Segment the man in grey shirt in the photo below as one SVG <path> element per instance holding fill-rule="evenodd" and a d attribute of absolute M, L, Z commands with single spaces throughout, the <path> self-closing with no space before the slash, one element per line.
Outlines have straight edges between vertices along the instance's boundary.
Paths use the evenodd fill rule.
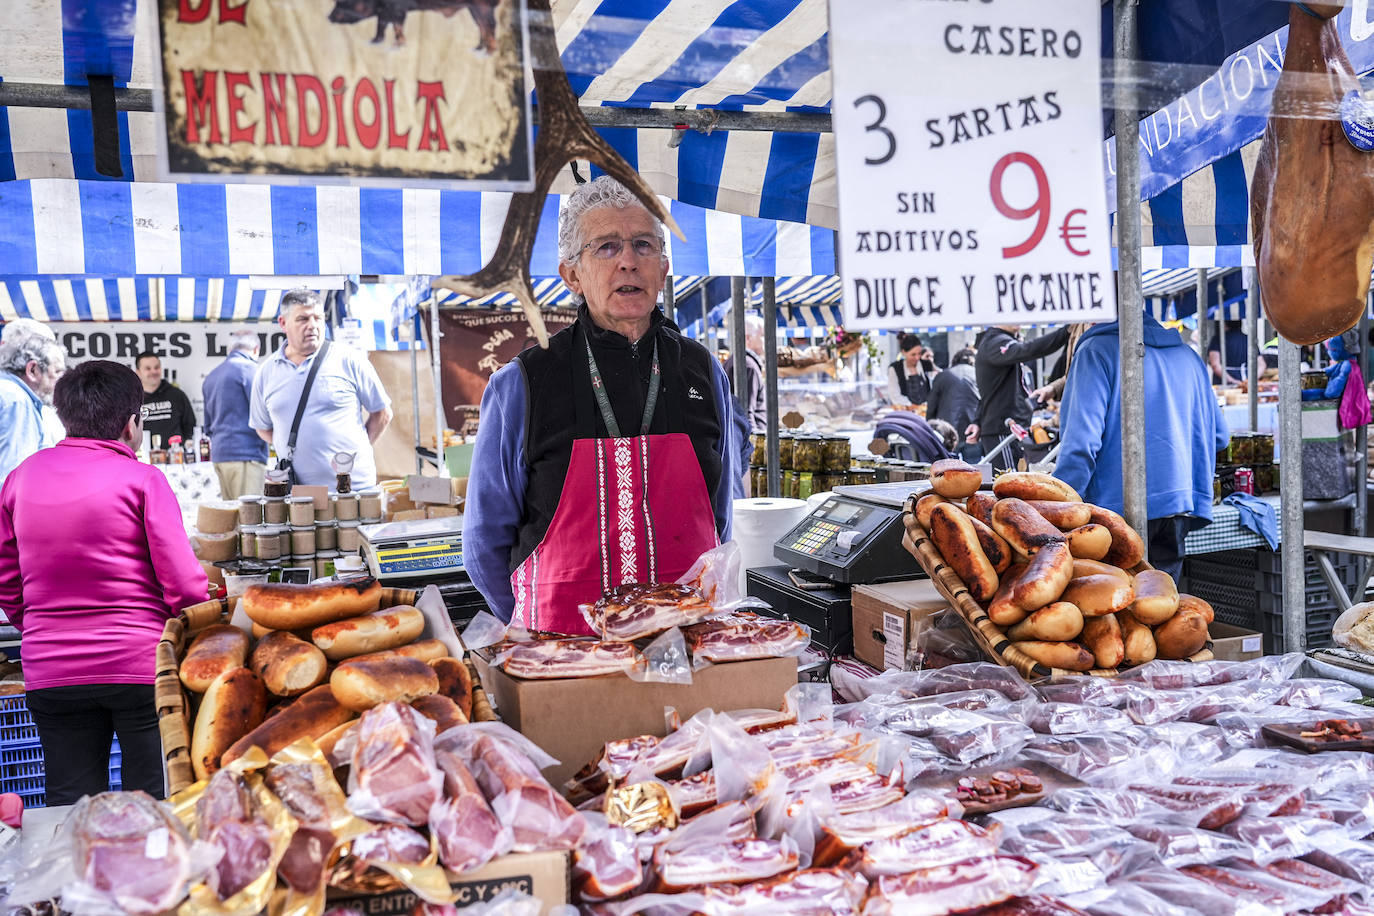
<path fill-rule="evenodd" d="M 390 400 L 378 376 L 364 355 L 345 345 L 331 345 L 312 385 L 299 429 L 295 451 L 290 457 L 299 484 L 332 486 L 337 478 L 329 460 L 340 452 L 356 455 L 350 475 L 354 489 L 372 486 L 377 481 L 372 446 L 393 418 Z M 283 295 L 277 319 L 288 340 L 258 366 L 253 382 L 249 421 L 262 439 L 273 445 L 279 456 L 287 456 L 290 431 L 304 385 L 313 363 L 325 341 L 325 313 L 319 293 L 298 288 Z"/>

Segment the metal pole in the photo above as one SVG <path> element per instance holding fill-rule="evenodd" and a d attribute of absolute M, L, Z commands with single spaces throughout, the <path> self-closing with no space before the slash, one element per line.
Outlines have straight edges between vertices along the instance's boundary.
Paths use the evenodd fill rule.
<path fill-rule="evenodd" d="M 731 330 L 730 351 L 733 368 L 733 383 L 736 397 L 743 403 L 747 390 L 747 362 L 745 356 L 746 343 L 745 320 L 745 291 L 746 277 L 731 277 L 732 304 L 731 313 Z"/>
<path fill-rule="evenodd" d="M 1137 52 L 1137 0 L 1114 0 L 1115 131 L 1118 155 L 1117 189 L 1119 350 L 1121 369 L 1121 415 L 1124 518 L 1143 536 L 1147 533 L 1145 439 L 1143 296 L 1140 258 L 1140 170 L 1137 149 L 1139 137 L 1137 82 L 1131 76 Z"/>
<path fill-rule="evenodd" d="M 418 356 L 417 349 L 422 337 L 421 315 L 417 312 L 412 323 L 411 336 L 410 356 L 412 379 L 412 408 L 411 419 L 414 437 L 416 474 L 421 474 L 423 470 L 423 461 L 418 450 L 421 446 L 419 414 Z M 437 309 L 438 305 L 435 301 L 430 307 Z"/>
<path fill-rule="evenodd" d="M 431 329 L 430 338 L 431 361 L 433 377 L 434 412 L 435 428 L 435 447 L 440 477 L 450 477 L 445 458 L 444 438 L 443 433 L 446 425 L 442 394 L 441 367 L 441 336 L 439 316 L 439 310 L 437 306 L 431 309 L 430 320 Z"/>
<path fill-rule="evenodd" d="M 663 310 L 666 318 L 670 321 L 674 321 L 675 306 L 674 283 L 674 278 L 670 273 L 665 279 L 663 294 Z"/>
<path fill-rule="evenodd" d="M 1258 388 L 1259 380 L 1258 359 L 1261 343 L 1260 338 L 1258 275 L 1257 269 L 1251 268 L 1246 271 L 1246 317 L 1248 328 L 1247 365 L 1247 377 L 1249 420 L 1249 430 L 1258 431 Z"/>
<path fill-rule="evenodd" d="M 1207 322 L 1207 269 L 1198 269 L 1195 291 L 1197 306 L 1196 314 L 1198 326 L 1198 353 L 1204 364 L 1208 365 L 1208 350 L 1209 338 Z M 1208 381 L 1214 381 L 1210 368 L 1208 368 Z"/>
<path fill-rule="evenodd" d="M 764 334 L 764 358 L 767 419 L 766 444 L 768 483 L 767 495 L 771 498 L 781 497 L 781 480 L 779 450 L 779 408 L 777 351 L 777 311 L 774 277 L 763 277 L 762 282 Z"/>
<path fill-rule="evenodd" d="M 1305 581 L 1303 531 L 1302 416 L 1301 403 L 1300 352 L 1297 346 L 1281 338 L 1279 342 L 1279 428 L 1281 491 L 1281 558 L 1283 605 L 1283 652 L 1300 652 L 1305 650 L 1306 638 Z"/>
<path fill-rule="evenodd" d="M 1222 366 L 1222 384 L 1226 385 L 1229 372 L 1228 365 L 1226 314 L 1224 303 L 1224 288 L 1219 279 L 1217 288 L 1219 306 L 1218 329 L 1218 340 L 1220 361 Z"/>

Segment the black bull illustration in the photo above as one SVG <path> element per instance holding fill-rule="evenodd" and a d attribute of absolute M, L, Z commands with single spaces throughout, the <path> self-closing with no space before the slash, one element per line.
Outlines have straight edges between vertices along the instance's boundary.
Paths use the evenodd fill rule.
<path fill-rule="evenodd" d="M 498 0 L 337 0 L 328 21 L 338 24 L 353 24 L 375 16 L 377 20 L 377 28 L 373 43 L 383 42 L 387 25 L 392 27 L 395 45 L 405 45 L 404 25 L 407 14 L 411 11 L 435 10 L 449 18 L 466 8 L 471 14 L 480 34 L 479 50 L 488 54 L 493 53 L 496 47 L 496 27 L 495 10 Z"/>

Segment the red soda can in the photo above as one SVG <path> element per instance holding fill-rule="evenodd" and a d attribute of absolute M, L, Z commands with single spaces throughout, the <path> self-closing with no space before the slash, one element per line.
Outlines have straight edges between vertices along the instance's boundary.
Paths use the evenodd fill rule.
<path fill-rule="evenodd" d="M 1234 480 L 1233 491 L 1239 493 L 1254 494 L 1254 470 L 1242 467 L 1235 470 L 1234 475 Z"/>

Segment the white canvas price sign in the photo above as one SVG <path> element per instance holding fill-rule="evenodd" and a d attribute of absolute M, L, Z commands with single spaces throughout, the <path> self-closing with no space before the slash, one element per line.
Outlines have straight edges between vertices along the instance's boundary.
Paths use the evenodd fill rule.
<path fill-rule="evenodd" d="M 1112 321 L 1116 316 L 1101 145 L 1100 10 L 1099 0 L 830 0 L 830 28 L 840 208 L 840 262 L 847 329 Z"/>

